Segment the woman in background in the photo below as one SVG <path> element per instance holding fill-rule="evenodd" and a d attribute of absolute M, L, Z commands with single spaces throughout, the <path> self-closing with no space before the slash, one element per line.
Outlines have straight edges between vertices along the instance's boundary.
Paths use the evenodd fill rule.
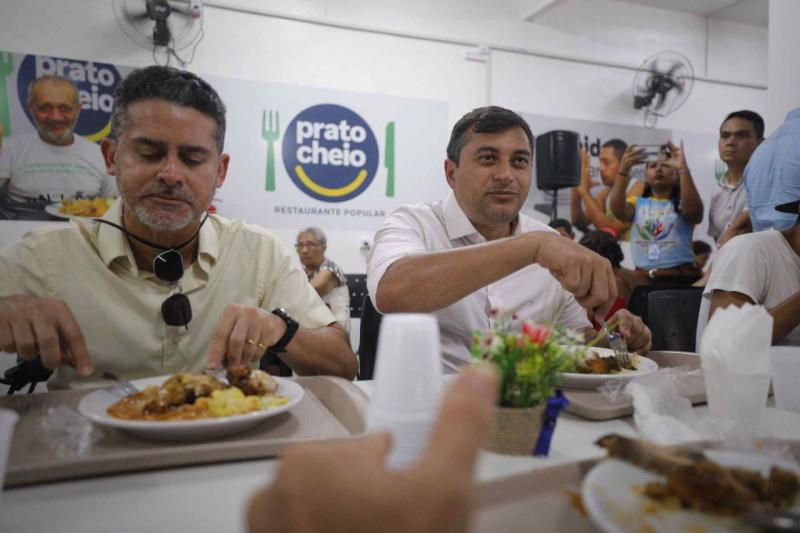
<path fill-rule="evenodd" d="M 625 198 L 630 169 L 635 165 L 644 162 L 643 148 L 631 145 L 623 156 L 610 196 L 610 206 L 616 217 L 624 221 L 633 221 L 631 237 L 633 259 L 640 276 L 651 283 L 690 284 L 702 277 L 702 272 L 695 264 L 692 249 L 692 237 L 694 226 L 702 221 L 703 205 L 686 162 L 682 142 L 680 148 L 669 142 L 663 147 L 661 159 L 647 163 L 645 174 L 646 185 L 643 195 L 637 198 Z"/>
<path fill-rule="evenodd" d="M 295 246 L 301 263 L 310 282 L 325 303 L 332 311 L 338 324 L 348 333 L 350 328 L 350 298 L 345 276 L 339 266 L 325 257 L 327 239 L 325 234 L 321 229 L 314 227 L 309 227 L 298 232 Z"/>

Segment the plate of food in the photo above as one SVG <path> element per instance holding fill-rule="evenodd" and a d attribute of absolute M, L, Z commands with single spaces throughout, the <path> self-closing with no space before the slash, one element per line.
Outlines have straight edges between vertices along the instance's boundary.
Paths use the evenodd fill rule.
<path fill-rule="evenodd" d="M 630 368 L 622 368 L 619 364 L 611 349 L 595 347 L 579 347 L 573 356 L 575 372 L 563 372 L 561 385 L 565 387 L 594 389 L 610 381 L 624 383 L 634 378 L 651 373 L 658 369 L 658 365 L 655 361 L 634 353 L 630 353 L 631 363 Z"/>
<path fill-rule="evenodd" d="M 66 200 L 62 202 L 56 202 L 45 206 L 45 212 L 54 217 L 66 220 L 77 218 L 97 218 L 103 216 L 108 209 L 114 202 L 116 198 L 104 198 L 99 197 L 95 198 L 87 199 Z"/>
<path fill-rule="evenodd" d="M 707 449 L 700 452 L 679 452 L 640 441 L 611 434 L 597 441 L 609 450 L 611 458 L 593 467 L 581 483 L 581 497 L 583 505 L 594 524 L 607 533 L 629 531 L 671 532 L 676 531 L 702 531 L 708 533 L 734 531 L 755 531 L 750 527 L 751 521 L 764 519 L 770 513 L 782 511 L 799 512 L 800 466 L 792 460 L 778 458 L 761 453 Z"/>
<path fill-rule="evenodd" d="M 231 367 L 225 380 L 201 373 L 185 373 L 135 380 L 130 382 L 141 391 L 134 395 L 125 396 L 115 388 L 99 389 L 86 395 L 79 404 L 79 412 L 99 425 L 128 431 L 144 437 L 163 440 L 184 440 L 215 437 L 249 429 L 267 418 L 288 411 L 302 399 L 304 392 L 302 387 L 290 379 L 273 377 L 265 372 L 244 367 Z"/>

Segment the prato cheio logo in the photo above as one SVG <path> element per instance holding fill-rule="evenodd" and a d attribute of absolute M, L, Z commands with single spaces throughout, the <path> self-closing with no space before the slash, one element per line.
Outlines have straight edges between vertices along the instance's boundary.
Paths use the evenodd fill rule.
<path fill-rule="evenodd" d="M 348 108 L 334 104 L 320 104 L 305 109 L 293 118 L 284 134 L 282 149 L 283 161 L 287 172 L 296 186 L 311 197 L 328 202 L 342 202 L 356 197 L 367 189 L 376 175 L 379 159 L 378 145 L 373 131 L 362 117 Z"/>
<path fill-rule="evenodd" d="M 31 123 L 33 119 L 27 105 L 27 93 L 30 82 L 37 78 L 47 75 L 58 75 L 72 80 L 78 88 L 81 110 L 75 132 L 91 141 L 100 141 L 110 132 L 110 113 L 112 108 L 114 91 L 122 76 L 114 65 L 102 63 L 44 56 L 26 55 L 20 65 L 17 78 L 17 90 L 21 106 Z"/>

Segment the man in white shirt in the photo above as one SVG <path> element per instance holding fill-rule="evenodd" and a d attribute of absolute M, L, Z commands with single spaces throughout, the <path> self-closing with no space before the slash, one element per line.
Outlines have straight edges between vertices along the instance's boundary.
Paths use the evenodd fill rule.
<path fill-rule="evenodd" d="M 763 139 L 764 122 L 760 114 L 747 110 L 741 110 L 730 113 L 721 124 L 718 147 L 720 159 L 727 165 L 727 170 L 720 181 L 719 187 L 712 196 L 709 211 L 709 224 L 708 233 L 717 243 L 724 236 L 720 245 L 733 236 L 749 230 L 749 217 L 747 213 L 746 194 L 743 184 L 743 176 L 745 168 L 752 154 Z"/>
<path fill-rule="evenodd" d="M 99 146 L 74 133 L 80 112 L 80 106 L 77 88 L 70 79 L 49 74 L 32 81 L 28 90 L 28 108 L 33 118 L 37 132 L 15 135 L 2 142 L 2 131 L 0 127 L 0 189 L 3 195 L 18 201 L 48 197 L 54 201 L 73 198 L 79 193 L 85 197 L 97 196 L 110 197 L 117 195 L 116 185 L 106 171 Z"/>
<path fill-rule="evenodd" d="M 393 213 L 376 235 L 374 249 L 368 264 L 368 290 L 379 312 L 432 312 L 439 321 L 443 353 L 447 362 L 460 366 L 470 361 L 469 349 L 472 331 L 489 329 L 491 309 L 514 310 L 520 318 L 560 324 L 582 330 L 592 339 L 595 335 L 587 316 L 587 309 L 604 316 L 616 297 L 616 287 L 610 262 L 600 256 L 561 236 L 545 224 L 519 213 L 529 191 L 532 171 L 533 138 L 528 123 L 511 111 L 493 106 L 474 110 L 466 115 L 454 126 L 444 165 L 445 175 L 452 192 L 444 201 L 404 206 Z M 614 316 L 631 350 L 646 351 L 650 345 L 650 332 L 638 318 L 623 310 Z"/>
<path fill-rule="evenodd" d="M 800 346 L 800 225 L 796 224 L 787 230 L 779 231 L 773 229 L 737 236 L 720 249 L 703 296 L 710 300 L 709 319 L 717 309 L 733 305 L 740 306 L 746 303 L 764 305 L 773 317 L 773 344 L 786 344 Z M 776 209 L 782 212 L 800 214 L 800 200 L 786 204 L 779 205 Z"/>

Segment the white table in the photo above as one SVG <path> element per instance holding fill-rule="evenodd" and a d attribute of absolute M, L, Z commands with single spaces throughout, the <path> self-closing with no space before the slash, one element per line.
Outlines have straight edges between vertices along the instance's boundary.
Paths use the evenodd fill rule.
<path fill-rule="evenodd" d="M 40 485 L 7 490 L 0 495 L 0 532 L 36 532 L 51 531 L 84 533 L 118 531 L 192 531 L 245 531 L 244 516 L 249 494 L 273 478 L 278 464 L 277 460 L 259 460 L 180 468 Z M 631 418 L 600 422 L 590 422 L 568 414 L 561 414 L 555 431 L 549 458 L 510 457 L 485 452 L 480 456 L 477 476 L 479 480 L 493 479 L 560 463 L 604 455 L 603 451 L 591 444 L 601 435 L 612 432 L 635 435 Z M 371 393 L 371 382 L 357 382 L 367 393 Z"/>

